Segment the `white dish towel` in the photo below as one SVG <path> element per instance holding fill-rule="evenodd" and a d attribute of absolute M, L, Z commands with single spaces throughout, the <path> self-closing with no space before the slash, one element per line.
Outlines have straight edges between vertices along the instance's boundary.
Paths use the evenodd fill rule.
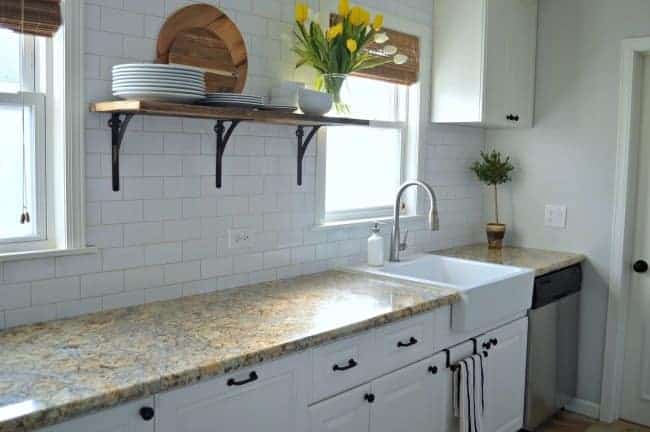
<path fill-rule="evenodd" d="M 459 420 L 459 432 L 481 432 L 483 417 L 485 410 L 485 397 L 486 393 L 483 358 L 480 354 L 476 354 L 459 361 L 453 375 L 453 402 L 454 414 Z"/>

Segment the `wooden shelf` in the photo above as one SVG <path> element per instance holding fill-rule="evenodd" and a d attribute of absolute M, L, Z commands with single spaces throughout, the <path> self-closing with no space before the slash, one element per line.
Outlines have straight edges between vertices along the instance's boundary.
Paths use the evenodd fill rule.
<path fill-rule="evenodd" d="M 91 112 L 106 113 L 129 113 L 146 115 L 182 117 L 222 120 L 236 120 L 272 124 L 298 126 L 337 126 L 346 125 L 369 126 L 368 120 L 346 118 L 310 116 L 301 114 L 285 113 L 270 111 L 263 111 L 255 109 L 248 109 L 217 107 L 163 102 L 153 102 L 134 100 L 117 101 L 97 102 L 90 105 Z"/>
<path fill-rule="evenodd" d="M 302 186 L 302 164 L 308 146 L 320 128 L 326 126 L 369 126 L 369 120 L 334 117 L 312 116 L 307 115 L 264 110 L 218 107 L 162 102 L 155 102 L 135 100 L 92 102 L 90 112 L 105 113 L 112 115 L 107 125 L 111 128 L 112 168 L 112 186 L 114 191 L 118 191 L 120 187 L 119 180 L 119 157 L 120 149 L 126 130 L 131 119 L 136 115 L 143 115 L 211 119 L 217 121 L 214 128 L 216 135 L 216 187 L 220 189 L 222 182 L 222 169 L 223 155 L 227 144 L 235 128 L 242 122 L 252 122 L 281 125 L 296 126 L 297 148 L 297 184 Z M 311 127 L 310 131 L 305 134 L 305 127 Z"/>

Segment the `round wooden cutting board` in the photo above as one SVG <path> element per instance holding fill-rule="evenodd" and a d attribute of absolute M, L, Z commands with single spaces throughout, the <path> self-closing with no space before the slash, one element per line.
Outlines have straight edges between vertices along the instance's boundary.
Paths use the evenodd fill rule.
<path fill-rule="evenodd" d="M 206 87 L 209 92 L 226 92 L 241 93 L 246 82 L 248 65 L 247 60 L 247 52 L 244 40 L 236 25 L 220 10 L 210 5 L 204 4 L 197 4 L 182 8 L 169 17 L 162 27 L 158 37 L 156 62 L 181 64 L 199 67 L 205 69 Z"/>

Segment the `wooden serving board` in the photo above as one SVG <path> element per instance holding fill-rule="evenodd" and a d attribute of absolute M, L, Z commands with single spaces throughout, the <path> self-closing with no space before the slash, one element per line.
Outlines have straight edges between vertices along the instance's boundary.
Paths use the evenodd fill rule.
<path fill-rule="evenodd" d="M 205 69 L 206 87 L 209 92 L 228 92 L 241 93 L 245 85 L 248 67 L 246 46 L 243 38 L 236 25 L 220 10 L 210 5 L 202 4 L 197 4 L 182 8 L 169 17 L 162 27 L 158 37 L 156 63 L 173 63 L 193 66 Z"/>

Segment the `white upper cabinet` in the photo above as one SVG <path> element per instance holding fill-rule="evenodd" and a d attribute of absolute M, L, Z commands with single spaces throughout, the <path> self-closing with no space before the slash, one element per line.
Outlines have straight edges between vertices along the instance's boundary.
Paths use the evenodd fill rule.
<path fill-rule="evenodd" d="M 432 122 L 437 123 L 463 124 L 492 127 L 524 128 L 533 126 L 537 21 L 537 0 L 434 0 Z"/>

